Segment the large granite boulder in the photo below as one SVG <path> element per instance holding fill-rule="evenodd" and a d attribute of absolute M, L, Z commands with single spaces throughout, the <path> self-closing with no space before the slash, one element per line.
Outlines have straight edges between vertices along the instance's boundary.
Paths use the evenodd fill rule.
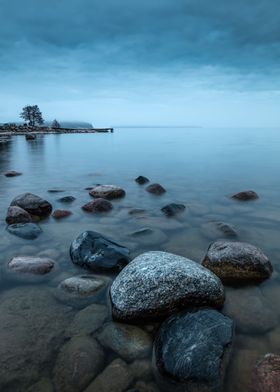
<path fill-rule="evenodd" d="M 180 309 L 196 305 L 200 306 L 207 305 L 219 308 L 223 305 L 224 299 L 224 289 L 219 278 L 209 271 L 195 262 L 183 257 L 164 252 L 155 251 L 145 253 L 135 258 L 129 265 L 124 268 L 114 281 L 110 289 L 113 316 L 117 319 L 125 321 L 154 320 L 170 315 Z"/>
<path fill-rule="evenodd" d="M 258 194 L 255 192 L 251 190 L 247 190 L 249 191 L 243 191 L 233 195 L 231 198 L 234 199 L 241 201 L 246 201 L 255 200 L 259 198 Z"/>
<path fill-rule="evenodd" d="M 21 208 L 16 206 L 10 206 L 8 209 L 6 219 L 6 223 L 9 225 L 19 223 L 25 223 L 32 222 L 32 218 L 28 212 Z"/>
<path fill-rule="evenodd" d="M 242 282 L 255 280 L 257 281 L 261 281 L 267 278 L 272 274 L 273 268 L 267 256 L 258 248 L 250 244 L 241 242 L 234 242 L 219 240 L 210 245 L 206 255 L 202 263 L 203 266 L 209 269 L 226 282 Z"/>
<path fill-rule="evenodd" d="M 165 390 L 194 392 L 201 391 L 206 392 L 223 391 L 223 381 L 230 354 L 230 347 L 232 343 L 234 328 L 233 321 L 215 310 L 209 309 L 200 309 L 190 312 L 186 312 L 180 313 L 166 320 L 161 326 L 154 343 L 154 362 L 158 379 L 163 382 L 163 388 L 169 387 Z"/>
<path fill-rule="evenodd" d="M 14 199 L 12 200 L 11 205 L 12 206 L 17 206 L 27 211 L 29 214 L 40 217 L 45 217 L 49 215 L 52 211 L 52 205 L 47 201 L 38 196 L 31 193 L 25 193 L 18 196 Z"/>
<path fill-rule="evenodd" d="M 32 240 L 37 238 L 42 232 L 42 230 L 37 224 L 28 222 L 30 223 L 17 223 L 7 226 L 7 231 L 12 234 L 20 238 Z"/>
<path fill-rule="evenodd" d="M 129 250 L 125 247 L 116 243 L 115 242 L 99 233 L 92 231 L 86 231 L 78 236 L 72 243 L 70 249 L 70 255 L 73 263 L 78 265 L 84 268 L 88 268 L 94 271 L 120 271 L 129 261 Z"/>
<path fill-rule="evenodd" d="M 125 196 L 125 191 L 121 188 L 117 186 L 113 185 L 99 185 L 90 190 L 89 194 L 93 197 L 98 198 L 111 199 L 120 198 Z"/>
<path fill-rule="evenodd" d="M 266 354 L 262 359 L 258 361 L 252 373 L 252 392 L 280 392 L 280 356 L 273 354 Z"/>

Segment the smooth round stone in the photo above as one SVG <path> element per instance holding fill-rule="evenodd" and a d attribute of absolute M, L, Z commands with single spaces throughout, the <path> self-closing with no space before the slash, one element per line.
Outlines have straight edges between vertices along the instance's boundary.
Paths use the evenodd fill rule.
<path fill-rule="evenodd" d="M 98 198 L 102 198 L 112 200 L 110 199 L 120 198 L 125 196 L 125 191 L 121 188 L 117 186 L 113 185 L 100 185 L 95 187 L 88 193 L 93 197 Z"/>
<path fill-rule="evenodd" d="M 245 201 L 254 200 L 258 199 L 259 197 L 255 191 L 250 190 L 248 191 L 243 191 L 233 195 L 231 198 L 234 199 L 241 201 Z"/>
<path fill-rule="evenodd" d="M 118 320 L 127 321 L 143 321 L 156 320 L 160 318 L 165 317 L 179 310 L 196 305 L 200 306 L 207 305 L 219 308 L 224 304 L 224 290 L 222 285 L 220 279 L 208 270 L 193 261 L 183 257 L 164 252 L 153 251 L 145 253 L 137 257 L 124 268 L 116 278 L 113 283 L 110 290 L 113 316 Z"/>
<path fill-rule="evenodd" d="M 148 356 L 151 351 L 152 345 L 152 340 L 150 335 L 142 329 L 136 326 L 128 325 L 117 323 L 107 323 L 102 329 L 97 338 L 101 345 L 112 350 L 119 356 L 126 361 L 130 362 L 138 358 L 144 358 Z"/>
<path fill-rule="evenodd" d="M 8 264 L 8 269 L 14 272 L 21 273 L 23 273 L 35 275 L 43 275 L 47 274 L 52 270 L 55 265 L 55 261 L 51 259 L 47 258 L 30 256 L 21 256 L 17 257 L 14 257 Z"/>
<path fill-rule="evenodd" d="M 11 170 L 13 171 L 9 171 L 5 173 L 5 176 L 8 177 L 13 177 L 20 176 L 23 174 L 20 172 L 15 171 Z"/>
<path fill-rule="evenodd" d="M 12 200 L 11 205 L 12 206 L 17 206 L 22 208 L 28 212 L 29 214 L 40 217 L 45 217 L 49 215 L 52 211 L 52 205 L 47 201 L 38 196 L 31 193 L 25 193 L 18 196 L 14 199 Z"/>
<path fill-rule="evenodd" d="M 161 184 L 155 183 L 150 185 L 146 188 L 147 193 L 148 192 L 156 195 L 161 195 L 167 191 L 160 185 Z"/>
<path fill-rule="evenodd" d="M 52 217 L 56 219 L 57 220 L 62 219 L 68 217 L 72 215 L 72 212 L 67 210 L 56 210 L 52 213 Z"/>
<path fill-rule="evenodd" d="M 116 243 L 99 233 L 91 231 L 86 231 L 77 237 L 72 243 L 70 249 L 70 255 L 73 263 L 85 268 L 95 271 L 120 271 L 129 261 L 129 250 L 125 247 Z"/>
<path fill-rule="evenodd" d="M 76 200 L 76 198 L 72 196 L 65 196 L 58 199 L 58 201 L 62 203 L 71 203 Z"/>
<path fill-rule="evenodd" d="M 252 392 L 280 392 L 280 356 L 274 354 L 268 353 L 263 358 L 258 361 L 252 373 Z"/>
<path fill-rule="evenodd" d="M 217 241 L 211 244 L 203 261 L 202 265 L 210 270 L 218 276 L 224 281 L 230 283 L 252 281 L 252 280 L 261 281 L 271 276 L 273 269 L 268 257 L 258 248 L 248 243 L 224 241 Z"/>
<path fill-rule="evenodd" d="M 59 354 L 53 371 L 55 390 L 61 392 L 71 392 L 84 391 L 84 390 L 92 379 L 102 370 L 104 363 L 104 354 L 102 349 L 94 339 L 87 337 L 78 337 L 72 339 L 63 346 Z"/>
<path fill-rule="evenodd" d="M 21 208 L 16 206 L 10 206 L 8 209 L 6 219 L 6 223 L 9 225 L 19 223 L 25 223 L 32 222 L 32 219 L 29 213 Z"/>
<path fill-rule="evenodd" d="M 176 215 L 179 213 L 183 212 L 185 209 L 186 208 L 185 205 L 181 204 L 172 203 L 167 205 L 162 208 L 161 209 L 161 210 L 166 216 L 171 217 Z"/>
<path fill-rule="evenodd" d="M 174 389 L 167 390 L 186 391 L 201 391 L 205 392 L 222 391 L 225 372 L 229 358 L 229 349 L 232 343 L 234 331 L 234 325 L 231 319 L 212 309 L 200 309 L 190 312 L 186 312 L 180 313 L 166 320 L 161 326 L 154 343 L 154 358 L 153 360 L 159 381 L 174 383 Z"/>
<path fill-rule="evenodd" d="M 64 303 L 77 307 L 81 307 L 85 306 L 94 301 L 97 295 L 103 291 L 109 283 L 110 279 L 102 276 L 88 275 L 84 275 L 80 276 L 75 276 L 67 279 L 61 282 L 55 291 L 55 295 L 58 300 Z"/>
<path fill-rule="evenodd" d="M 149 182 L 150 180 L 146 177 L 142 176 L 138 176 L 135 180 L 139 185 L 143 185 Z"/>
<path fill-rule="evenodd" d="M 101 198 L 97 198 L 97 199 L 88 203 L 83 206 L 82 205 L 82 209 L 88 212 L 94 213 L 107 212 L 108 212 L 113 209 L 113 207 L 112 203 L 105 199 Z"/>
<path fill-rule="evenodd" d="M 7 226 L 7 231 L 12 234 L 20 238 L 32 240 L 37 238 L 42 232 L 42 230 L 37 224 L 33 223 L 18 223 Z"/>

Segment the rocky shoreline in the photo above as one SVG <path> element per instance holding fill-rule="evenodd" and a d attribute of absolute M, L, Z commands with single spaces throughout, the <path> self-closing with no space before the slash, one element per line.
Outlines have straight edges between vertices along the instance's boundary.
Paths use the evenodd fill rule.
<path fill-rule="evenodd" d="M 95 133 L 105 133 L 114 132 L 114 128 L 93 128 L 89 129 L 85 128 L 62 128 L 54 129 L 46 127 L 34 128 L 26 128 L 22 127 L 11 130 L 12 129 L 5 129 L 0 126 L 0 138 L 3 137 L 16 136 L 35 135 L 58 134 L 81 134 L 86 133 L 84 134 Z"/>

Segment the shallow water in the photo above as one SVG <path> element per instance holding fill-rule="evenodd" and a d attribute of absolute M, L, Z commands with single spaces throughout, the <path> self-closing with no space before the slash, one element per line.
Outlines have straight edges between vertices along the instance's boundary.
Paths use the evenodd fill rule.
<path fill-rule="evenodd" d="M 22 345 L 24 352 L 20 357 L 12 355 L 5 367 L 14 371 L 15 379 L 11 376 L 1 390 L 15 392 L 24 390 L 42 379 L 53 380 L 53 370 L 58 350 L 65 342 L 62 332 L 79 310 L 53 300 L 52 292 L 58 283 L 67 277 L 88 273 L 73 266 L 68 255 L 71 241 L 80 233 L 89 229 L 98 231 L 129 247 L 133 257 L 147 250 L 164 250 L 188 257 L 200 263 L 211 241 L 223 235 L 209 229 L 209 221 L 227 222 L 237 228 L 239 240 L 249 242 L 260 247 L 270 257 L 274 270 L 273 277 L 255 288 L 227 289 L 227 300 L 236 303 L 232 311 L 236 313 L 237 327 L 231 360 L 226 377 L 225 391 L 247 391 L 250 379 L 250 369 L 255 360 L 267 352 L 280 353 L 280 290 L 279 271 L 280 183 L 278 179 L 280 143 L 280 134 L 278 129 L 182 129 L 139 128 L 135 129 L 121 129 L 112 134 L 51 135 L 38 137 L 36 141 L 27 141 L 21 136 L 13 137 L 11 141 L 0 145 L 0 174 L 12 169 L 23 172 L 23 176 L 12 178 L 0 177 L 0 201 L 1 221 L 0 259 L 2 270 L 0 301 L 0 313 L 9 309 L 9 323 L 13 325 L 12 307 L 23 309 L 24 305 L 17 302 L 18 297 L 28 297 L 32 304 L 27 313 L 34 327 L 40 316 L 48 322 L 56 313 L 61 314 L 55 325 L 50 324 L 50 330 L 55 341 L 54 350 L 43 358 L 39 367 L 30 366 L 31 346 L 37 342 Z M 14 237 L 6 231 L 5 218 L 6 210 L 14 196 L 24 192 L 32 192 L 49 200 L 55 208 L 71 209 L 73 215 L 59 222 L 50 218 L 39 223 L 44 232 L 38 239 L 30 241 Z M 57 250 L 58 270 L 47 281 L 37 285 L 7 280 L 4 273 L 6 264 L 14 255 L 35 254 L 48 249 Z M 120 185 L 128 192 L 125 198 L 113 202 L 114 208 L 110 213 L 99 216 L 84 213 L 80 207 L 91 199 L 85 188 L 99 183 Z M 152 182 L 160 182 L 168 191 L 162 196 L 156 197 L 147 193 L 142 186 L 137 185 L 133 180 L 139 175 L 147 176 Z M 184 203 L 187 207 L 186 211 L 175 218 L 165 218 L 159 209 L 169 202 Z M 258 201 L 242 203 L 231 200 L 229 195 L 247 189 L 254 189 L 261 196 Z M 159 230 L 150 240 L 131 237 L 129 233 L 147 226 Z M 15 311 L 15 333 L 21 343 L 33 332 L 18 328 L 18 319 Z M 56 199 L 67 195 L 75 196 L 76 200 L 71 205 L 61 205 Z M 143 208 L 147 212 L 139 216 L 132 216 L 127 213 L 132 208 Z M 7 338 L 7 330 L 13 331 L 12 327 L 2 325 L 0 340 Z M 111 351 L 105 349 L 107 364 L 115 357 Z M 51 188 L 62 188 L 64 193 L 48 193 Z M 41 352 L 49 349 L 39 342 L 37 349 Z M 256 310 L 254 298 L 262 299 L 261 305 Z M 272 310 L 271 322 L 265 311 L 270 306 Z M 109 306 L 107 295 L 98 299 Z M 241 328 L 244 319 L 252 321 Z M 37 390 L 48 390 L 41 385 Z M 8 362 L 13 360 L 13 368 Z M 256 332 L 255 324 L 260 325 Z"/>

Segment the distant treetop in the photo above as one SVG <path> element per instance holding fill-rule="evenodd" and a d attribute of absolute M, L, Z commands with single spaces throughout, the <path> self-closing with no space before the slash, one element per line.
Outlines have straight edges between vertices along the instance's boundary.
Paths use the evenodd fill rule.
<path fill-rule="evenodd" d="M 60 128 L 61 128 L 61 125 L 55 118 L 52 123 L 51 127 L 55 129 Z"/>
<path fill-rule="evenodd" d="M 20 112 L 20 117 L 24 119 L 24 120 L 28 122 L 29 126 L 34 126 L 38 125 L 39 126 L 44 124 L 44 120 L 42 116 L 42 113 L 39 108 L 38 105 L 26 105 L 22 110 L 21 114 Z"/>

